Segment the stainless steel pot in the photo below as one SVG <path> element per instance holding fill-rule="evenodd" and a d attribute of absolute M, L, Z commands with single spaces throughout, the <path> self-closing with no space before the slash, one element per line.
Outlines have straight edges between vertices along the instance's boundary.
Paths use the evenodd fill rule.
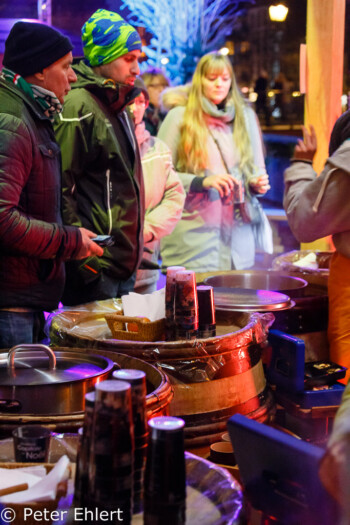
<path fill-rule="evenodd" d="M 97 355 L 77 353 L 69 349 L 61 349 L 55 352 L 50 348 L 44 345 L 24 345 L 16 345 L 7 353 L 0 354 L 0 413 L 16 414 L 55 415 L 69 414 L 84 411 L 84 395 L 93 388 L 95 384 L 109 377 L 115 365 L 110 359 Z"/>
<path fill-rule="evenodd" d="M 215 288 L 235 288 L 257 290 L 268 290 L 282 293 L 287 295 L 292 298 L 299 297 L 304 294 L 304 288 L 308 285 L 307 281 L 298 277 L 290 276 L 274 271 L 251 270 L 247 271 L 232 271 L 225 273 L 209 276 L 204 279 L 204 283 Z"/>

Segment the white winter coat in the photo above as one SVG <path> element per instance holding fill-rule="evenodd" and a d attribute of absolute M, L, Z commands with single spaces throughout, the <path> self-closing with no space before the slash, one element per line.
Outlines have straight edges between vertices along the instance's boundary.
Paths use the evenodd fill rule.
<path fill-rule="evenodd" d="M 142 143 L 140 149 L 145 191 L 145 208 L 144 235 L 151 233 L 153 237 L 152 241 L 146 243 L 145 246 L 154 252 L 152 255 L 145 253 L 143 257 L 157 263 L 160 249 L 160 239 L 171 232 L 180 218 L 185 199 L 185 193 L 182 184 L 178 175 L 174 169 L 169 148 L 159 139 L 150 135 L 146 130 L 144 134 L 145 139 Z M 152 284 L 158 280 L 158 272 L 154 270 L 138 270 L 135 287 L 136 293 L 138 287 Z"/>
<path fill-rule="evenodd" d="M 161 255 L 165 266 L 181 265 L 199 272 L 207 272 L 220 270 L 243 269 L 253 266 L 255 257 L 255 243 L 251 224 L 238 225 L 234 218 L 233 204 L 226 199 L 221 199 L 217 190 L 211 188 L 207 191 L 196 192 L 190 191 L 191 183 L 196 176 L 192 173 L 184 173 L 178 172 L 186 192 L 186 200 L 182 217 L 171 234 L 161 241 Z M 180 139 L 180 128 L 182 123 L 185 107 L 179 106 L 170 110 L 162 124 L 158 135 L 171 149 L 174 166 L 178 168 L 178 147 Z M 227 165 L 231 169 L 239 163 L 239 154 L 233 139 L 233 123 L 227 124 L 218 119 L 211 118 L 209 128 L 212 134 L 219 143 Z M 266 173 L 263 150 L 263 146 L 259 124 L 255 112 L 247 105 L 246 110 L 246 119 L 253 148 L 255 166 L 259 169 L 254 177 Z M 209 161 L 203 177 L 212 174 L 222 174 L 227 172 L 217 146 L 209 134 L 206 144 L 202 146 L 207 149 Z"/>

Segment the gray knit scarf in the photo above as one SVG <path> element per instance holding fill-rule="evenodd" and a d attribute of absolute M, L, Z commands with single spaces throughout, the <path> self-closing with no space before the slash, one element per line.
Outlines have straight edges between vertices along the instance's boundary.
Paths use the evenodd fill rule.
<path fill-rule="evenodd" d="M 226 105 L 224 109 L 220 109 L 212 102 L 207 98 L 203 96 L 201 99 L 201 105 L 203 112 L 211 116 L 219 119 L 227 123 L 233 121 L 235 116 L 235 107 L 232 105 Z"/>

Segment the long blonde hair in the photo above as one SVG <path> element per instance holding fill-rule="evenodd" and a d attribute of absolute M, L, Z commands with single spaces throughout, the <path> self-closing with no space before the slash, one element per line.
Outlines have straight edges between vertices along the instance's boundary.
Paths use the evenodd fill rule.
<path fill-rule="evenodd" d="M 246 104 L 237 86 L 232 66 L 227 57 L 214 52 L 204 55 L 198 63 L 189 88 L 188 98 L 181 128 L 181 135 L 178 152 L 179 166 L 180 170 L 193 172 L 199 174 L 208 166 L 208 155 L 206 146 L 208 135 L 208 129 L 200 101 L 203 96 L 202 79 L 212 72 L 221 73 L 226 67 L 231 77 L 231 84 L 229 92 L 224 103 L 235 106 L 235 114 L 233 132 L 233 139 L 239 153 L 240 159 L 239 166 L 243 173 L 252 173 L 254 163 L 252 147 L 248 132 L 244 109 Z"/>

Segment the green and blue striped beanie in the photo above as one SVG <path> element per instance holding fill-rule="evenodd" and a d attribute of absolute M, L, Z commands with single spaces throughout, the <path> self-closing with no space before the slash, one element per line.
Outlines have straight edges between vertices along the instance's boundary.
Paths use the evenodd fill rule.
<path fill-rule="evenodd" d="M 142 49 L 141 39 L 137 31 L 118 14 L 104 9 L 98 9 L 82 27 L 82 39 L 85 58 L 92 67 L 108 63 L 132 51 Z"/>

